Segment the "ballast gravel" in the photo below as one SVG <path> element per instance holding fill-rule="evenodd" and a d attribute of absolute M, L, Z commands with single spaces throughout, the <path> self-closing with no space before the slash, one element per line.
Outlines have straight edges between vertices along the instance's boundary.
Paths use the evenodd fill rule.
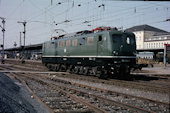
<path fill-rule="evenodd" d="M 19 83 L 16 81 L 10 79 L 9 77 L 2 73 L 0 73 L 0 113 L 49 113 L 36 99 L 32 98 L 31 94 L 26 90 L 24 86 L 23 86 Z"/>
<path fill-rule="evenodd" d="M 110 85 L 101 83 L 97 83 L 93 82 L 80 80 L 69 78 L 60 77 L 56 76 L 57 78 L 58 79 L 65 80 L 69 82 L 77 83 L 87 85 L 93 86 L 99 88 L 101 88 L 109 90 L 118 92 L 132 95 L 146 98 L 158 101 L 163 102 L 169 103 L 170 101 L 170 96 L 167 94 L 158 93 L 147 91 L 135 89 L 123 87 L 114 85 Z"/>

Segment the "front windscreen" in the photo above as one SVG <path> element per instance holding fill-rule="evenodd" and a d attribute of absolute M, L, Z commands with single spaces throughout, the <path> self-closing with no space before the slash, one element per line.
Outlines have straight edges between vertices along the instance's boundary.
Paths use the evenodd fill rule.
<path fill-rule="evenodd" d="M 121 43 L 122 41 L 122 35 L 118 34 L 115 35 L 114 33 L 112 36 L 113 39 L 112 39 L 114 43 Z"/>
<path fill-rule="evenodd" d="M 135 43 L 135 39 L 134 35 L 120 34 L 113 34 L 112 37 L 113 43 L 125 43 L 129 45 L 133 45 Z"/>

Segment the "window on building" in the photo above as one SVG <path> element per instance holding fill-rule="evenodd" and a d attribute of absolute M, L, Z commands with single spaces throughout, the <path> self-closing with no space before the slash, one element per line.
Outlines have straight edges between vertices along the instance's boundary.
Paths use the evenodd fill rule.
<path fill-rule="evenodd" d="M 151 48 L 153 48 L 153 43 L 151 43 Z"/>
<path fill-rule="evenodd" d="M 139 35 L 139 40 L 141 40 L 141 37 Z"/>
<path fill-rule="evenodd" d="M 141 45 L 139 45 L 139 48 L 141 48 Z"/>

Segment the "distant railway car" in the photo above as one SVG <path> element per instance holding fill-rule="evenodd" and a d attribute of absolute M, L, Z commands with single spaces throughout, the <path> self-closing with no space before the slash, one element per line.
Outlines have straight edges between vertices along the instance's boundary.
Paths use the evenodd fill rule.
<path fill-rule="evenodd" d="M 158 52 L 160 53 L 156 54 L 156 60 L 159 62 L 163 62 L 164 58 L 164 53 L 162 52 Z M 166 58 L 166 63 L 167 61 L 170 65 L 170 53 L 167 53 Z"/>
<path fill-rule="evenodd" d="M 130 69 L 133 68 L 136 63 L 136 46 L 135 35 L 132 33 L 119 31 L 115 28 L 110 28 L 100 27 L 91 31 L 83 31 L 71 34 L 63 35 L 62 35 L 58 37 L 54 37 L 54 39 L 47 42 L 43 43 L 42 54 L 42 60 L 43 64 L 49 68 L 50 70 L 59 71 L 68 70 L 73 73 L 82 74 L 86 75 L 90 73 L 90 75 L 95 75 L 101 77 L 108 77 L 108 75 L 116 74 L 117 75 L 126 75 L 130 73 Z"/>

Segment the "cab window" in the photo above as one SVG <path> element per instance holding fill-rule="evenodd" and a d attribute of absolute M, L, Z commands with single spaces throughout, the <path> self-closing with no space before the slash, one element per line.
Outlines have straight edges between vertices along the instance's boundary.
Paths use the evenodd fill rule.
<path fill-rule="evenodd" d="M 98 40 L 99 42 L 102 41 L 102 35 L 99 35 Z"/>
<path fill-rule="evenodd" d="M 113 34 L 112 37 L 113 42 L 116 43 L 121 43 L 122 41 L 122 35 L 117 35 Z"/>
<path fill-rule="evenodd" d="M 132 34 L 132 36 L 127 36 L 126 39 L 126 43 L 132 45 L 135 43 L 135 38 Z"/>

